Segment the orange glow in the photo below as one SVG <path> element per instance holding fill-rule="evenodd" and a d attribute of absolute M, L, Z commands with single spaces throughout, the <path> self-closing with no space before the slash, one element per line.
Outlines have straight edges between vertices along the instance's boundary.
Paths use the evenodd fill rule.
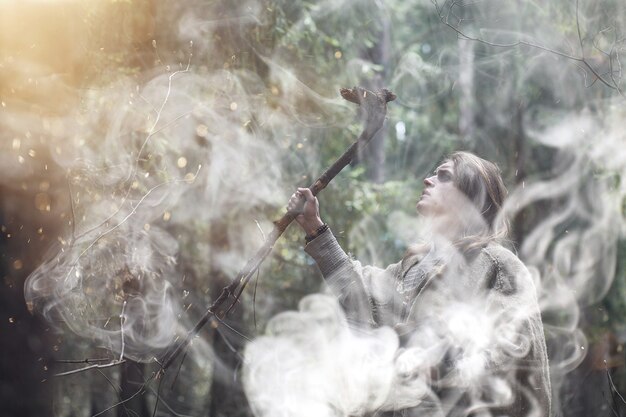
<path fill-rule="evenodd" d="M 78 87 L 82 88 L 98 82 L 102 73 L 115 71 L 119 65 L 125 65 L 124 61 L 113 61 L 113 54 L 117 58 L 130 52 L 133 45 L 152 41 L 154 26 L 153 0 L 133 1 L 89 1 L 85 0 L 15 1 L 0 0 L 0 96 L 7 106 L 31 106 L 25 110 L 33 110 L 32 105 L 47 113 L 62 113 L 76 105 Z"/>

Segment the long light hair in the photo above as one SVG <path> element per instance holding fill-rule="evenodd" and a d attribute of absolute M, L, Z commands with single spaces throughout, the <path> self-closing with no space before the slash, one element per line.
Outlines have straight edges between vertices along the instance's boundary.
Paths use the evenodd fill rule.
<path fill-rule="evenodd" d="M 504 217 L 499 215 L 508 191 L 504 184 L 499 166 L 468 152 L 459 151 L 452 154 L 446 159 L 454 164 L 454 176 L 453 180 L 456 187 L 465 194 L 481 214 L 486 226 L 481 229 L 479 233 L 463 236 L 457 245 L 466 252 L 483 247 L 492 242 L 499 242 L 505 239 L 508 233 L 508 223 Z"/>

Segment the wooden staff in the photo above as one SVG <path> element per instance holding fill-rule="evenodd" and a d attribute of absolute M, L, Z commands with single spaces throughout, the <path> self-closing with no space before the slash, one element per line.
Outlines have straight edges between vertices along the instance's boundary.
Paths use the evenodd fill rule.
<path fill-rule="evenodd" d="M 224 318 L 237 302 L 247 284 L 265 259 L 271 252 L 276 242 L 299 213 L 298 209 L 285 213 L 279 220 L 274 222 L 274 227 L 262 246 L 240 271 L 237 276 L 228 286 L 224 287 L 217 299 L 211 304 L 203 316 L 189 333 L 163 360 L 158 375 L 162 375 L 170 365 L 202 328 L 213 317 Z M 341 170 L 351 162 L 359 147 L 366 145 L 382 127 L 386 116 L 387 102 L 395 100 L 396 96 L 386 88 L 373 92 L 360 87 L 355 87 L 350 89 L 342 88 L 340 93 L 343 98 L 353 103 L 360 105 L 361 112 L 364 123 L 364 129 L 355 142 L 309 187 L 314 196 L 324 189 Z M 228 307 L 223 306 L 231 296 L 233 300 Z"/>

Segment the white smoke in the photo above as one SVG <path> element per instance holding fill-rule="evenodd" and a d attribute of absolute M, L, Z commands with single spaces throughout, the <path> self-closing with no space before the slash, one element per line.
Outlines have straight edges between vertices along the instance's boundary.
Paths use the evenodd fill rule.
<path fill-rule="evenodd" d="M 244 381 L 253 410 L 258 415 L 298 416 L 319 415 L 323 416 L 346 415 L 358 415 L 393 404 L 398 393 L 392 391 L 394 379 L 416 368 L 409 355 L 396 358 L 399 341 L 394 331 L 389 328 L 381 328 L 368 332 L 358 333 L 351 330 L 337 301 L 332 296 L 312 295 L 301 300 L 298 312 L 285 312 L 273 318 L 267 325 L 266 336 L 260 338 L 245 348 L 246 366 L 244 370 Z M 416 380 L 411 387 L 412 392 L 429 391 L 425 381 Z M 419 402 L 420 395 L 415 398 L 413 405 Z"/>
<path fill-rule="evenodd" d="M 254 75 L 224 71 L 211 74 L 196 74 L 192 69 L 155 77 L 144 85 L 134 88 L 127 82 L 121 82 L 103 94 L 94 93 L 88 108 L 100 108 L 100 112 L 80 112 L 52 123 L 64 123 L 63 135 L 74 135 L 76 146 L 67 147 L 55 140 L 55 146 L 64 146 L 54 159 L 67 170 L 73 199 L 72 216 L 68 225 L 73 235 L 66 236 L 56 254 L 29 277 L 25 287 L 27 302 L 32 309 L 42 312 L 52 323 L 61 324 L 119 354 L 124 340 L 123 355 L 138 360 L 152 359 L 188 327 L 182 312 L 182 276 L 176 265 L 180 251 L 178 239 L 169 232 L 201 226 L 237 213 L 244 213 L 257 207 L 279 207 L 286 199 L 278 161 L 281 157 L 271 141 L 259 141 L 251 123 L 261 123 L 266 132 L 283 124 L 260 99 L 246 93 L 260 81 Z M 228 237 L 230 248 L 222 254 L 216 247 L 213 267 L 233 276 L 241 260 L 250 255 L 262 238 L 251 218 L 247 230 L 232 229 Z M 268 228 L 268 220 L 261 219 L 263 227 Z"/>
<path fill-rule="evenodd" d="M 53 160 L 67 171 L 74 204 L 68 230 L 54 256 L 31 275 L 25 287 L 28 305 L 55 323 L 129 358 L 148 361 L 187 329 L 182 275 L 177 265 L 182 249 L 178 232 L 188 233 L 219 219 L 237 219 L 225 234 L 228 248 L 215 248 L 202 240 L 194 245 L 205 248 L 212 267 L 232 277 L 261 239 L 250 213 L 281 206 L 294 185 L 282 179 L 281 166 L 290 165 L 304 172 L 318 155 L 291 153 L 291 142 L 302 138 L 302 126 L 316 128 L 341 125 L 348 114 L 345 103 L 327 97 L 348 77 L 326 80 L 324 88 L 310 88 L 316 73 L 303 62 L 293 63 L 288 40 L 272 51 L 255 51 L 268 68 L 268 84 L 257 74 L 229 70 L 206 72 L 200 66 L 183 64 L 137 86 L 134 79 L 117 80 L 112 86 L 88 92 L 80 106 L 63 116 L 36 117 L 21 111 L 3 110 L 3 125 L 11 132 L 30 127 L 18 148 L 27 149 L 41 135 L 46 135 Z M 549 342 L 560 348 L 550 357 L 556 391 L 560 380 L 583 360 L 588 342 L 579 327 L 580 307 L 602 299 L 614 279 L 615 244 L 625 231 L 621 205 L 626 193 L 626 182 L 612 184 L 611 174 L 626 177 L 622 103 L 598 103 L 594 110 L 573 115 L 549 130 L 528 119 L 525 124 L 534 140 L 557 152 L 559 164 L 544 178 L 531 178 L 512 191 L 505 211 L 511 216 L 523 209 L 550 200 L 555 204 L 525 240 L 518 254 L 532 272 Z M 362 335 L 346 327 L 344 317 L 333 300 L 318 295 L 304 300 L 298 313 L 286 313 L 269 322 L 267 335 L 248 346 L 246 376 L 252 408 L 259 414 L 354 414 L 379 408 L 398 408 L 443 401 L 431 392 L 427 369 L 442 360 L 444 348 L 415 346 L 400 352 L 397 335 L 386 327 Z M 391 82 L 403 107 L 421 110 L 453 88 L 449 59 L 457 51 L 440 51 L 440 61 L 422 59 L 423 46 L 416 44 L 399 52 Z M 460 338 L 453 343 L 473 346 L 478 353 L 457 362 L 461 380 L 479 379 L 485 364 L 481 346 L 493 336 L 494 317 L 487 315 L 468 321 L 478 311 L 455 303 L 441 314 Z M 516 83 L 539 77 L 558 100 L 573 104 L 587 93 L 576 66 L 565 62 L 554 65 L 555 57 L 546 51 L 525 62 L 526 70 Z M 212 37 L 216 30 L 237 20 L 242 26 L 267 23 L 260 3 L 248 1 L 221 19 L 208 19 L 192 11 L 179 21 L 180 37 L 193 40 L 208 57 L 219 40 Z M 475 9 L 484 20 L 494 23 L 501 14 L 500 27 L 479 32 L 489 42 L 513 42 L 533 24 L 548 48 L 576 43 L 562 40 L 552 21 L 520 22 L 515 5 L 500 8 Z M 350 12 L 357 2 L 323 2 L 313 6 L 289 28 L 294 36 L 311 30 L 336 15 Z M 492 403 L 507 403 L 511 384 L 489 375 L 482 387 L 493 394 Z M 394 214 L 392 234 L 407 243 L 413 241 L 415 221 Z M 7 162 L 4 181 L 8 183 L 32 175 L 28 167 L 3 154 Z M 490 106 L 498 110 L 517 93 L 515 82 L 503 83 Z M 356 59 L 339 68 L 354 78 L 372 68 L 366 60 Z M 478 64 L 485 67 L 514 54 L 508 49 L 485 55 Z M 410 163 L 422 167 L 441 156 L 431 148 Z M 510 115 L 504 110 L 488 115 L 502 125 L 510 124 Z M 489 73 L 493 80 L 514 78 L 505 64 L 499 73 Z M 344 24 L 338 38 L 352 36 L 352 25 Z M 430 7 L 432 2 L 408 2 L 402 7 Z M 270 229 L 269 218 L 259 218 L 263 230 Z M 363 248 L 376 260 L 375 244 Z M 364 234 L 373 229 L 365 221 L 359 232 Z M 451 134 L 442 128 L 439 137 L 449 139 Z M 424 124 L 429 112 L 415 116 Z M 60 82 L 62 92 L 71 89 Z M 193 268 L 206 270 L 204 263 Z"/>
<path fill-rule="evenodd" d="M 441 365 L 447 354 L 458 349 L 464 353 L 455 362 L 453 376 L 445 383 L 466 388 L 473 400 L 466 410 L 485 410 L 510 403 L 515 384 L 515 369 L 488 370 L 490 361 L 500 362 L 497 357 L 522 358 L 529 351 L 533 334 L 515 324 L 518 320 L 541 312 L 544 319 L 543 327 L 550 350 L 550 368 L 553 385 L 553 409 L 560 409 L 559 390 L 566 376 L 582 362 L 588 350 L 588 342 L 580 327 L 580 308 L 601 301 L 613 283 L 618 239 L 623 238 L 626 227 L 621 205 L 626 195 L 623 184 L 614 182 L 616 176 L 625 176 L 624 136 L 616 123 L 616 107 L 606 104 L 598 114 L 582 113 L 548 129 L 538 128 L 530 130 L 534 140 L 555 149 L 558 155 L 553 172 L 544 179 L 529 179 L 511 191 L 503 213 L 512 218 L 520 211 L 543 201 L 554 201 L 554 206 L 525 238 L 518 254 L 530 271 L 525 292 L 533 295 L 514 300 L 503 299 L 495 302 L 509 305 L 514 315 L 499 316 L 483 305 L 489 294 L 473 297 L 474 286 L 458 289 L 463 277 L 439 283 L 438 290 L 446 289 L 447 294 L 434 310 L 421 315 L 427 330 L 422 329 L 400 348 L 396 332 L 384 327 L 370 333 L 357 333 L 348 326 L 335 301 L 320 295 L 304 299 L 298 312 L 283 313 L 269 323 L 266 334 L 246 347 L 245 386 L 256 415 L 308 415 L 314 412 L 323 415 L 350 415 L 392 409 L 428 406 L 428 411 L 447 415 L 457 397 L 435 396 L 432 387 L 431 369 Z M 534 394 L 521 390 L 530 405 L 526 415 L 540 415 Z M 388 337 L 387 355 L 378 357 L 380 336 Z M 402 225 L 416 227 L 418 223 L 395 216 Z M 365 219 L 365 229 L 372 230 L 369 220 Z M 526 301 L 538 299 L 538 306 Z M 502 350 L 493 352 L 493 346 L 500 346 Z M 377 374 L 369 374 L 374 364 Z M 379 290 L 386 295 L 394 291 Z"/>

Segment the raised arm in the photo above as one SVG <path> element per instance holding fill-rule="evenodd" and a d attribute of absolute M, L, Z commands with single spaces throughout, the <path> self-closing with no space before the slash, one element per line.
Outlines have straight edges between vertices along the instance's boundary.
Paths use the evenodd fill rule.
<path fill-rule="evenodd" d="M 375 326 L 383 324 L 394 324 L 392 320 L 386 320 L 379 316 L 393 314 L 394 292 L 395 279 L 400 270 L 400 263 L 394 264 L 385 269 L 369 266 L 364 266 L 359 262 L 351 259 L 341 247 L 332 232 L 322 220 L 319 211 L 319 204 L 317 198 L 312 195 L 309 189 L 299 188 L 292 196 L 289 202 L 288 209 L 293 210 L 301 205 L 296 221 L 306 233 L 306 242 L 305 251 L 315 260 L 332 293 L 338 298 L 350 322 L 360 325 Z"/>

